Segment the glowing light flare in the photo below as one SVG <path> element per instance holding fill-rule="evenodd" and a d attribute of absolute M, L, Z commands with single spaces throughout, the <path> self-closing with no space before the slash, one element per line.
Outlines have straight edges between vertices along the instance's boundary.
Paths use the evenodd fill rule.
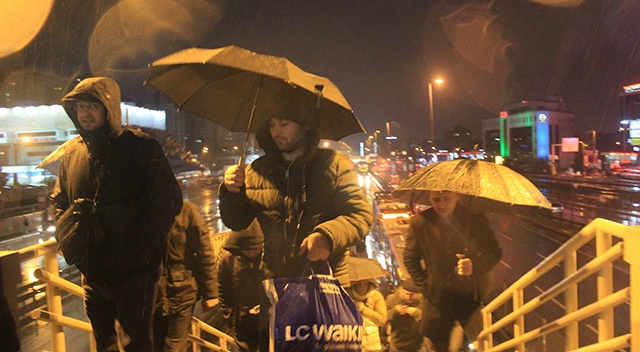
<path fill-rule="evenodd" d="M 4 0 L 0 2 L 0 32 L 3 38 L 0 42 L 0 58 L 13 54 L 21 50 L 31 42 L 38 34 L 47 20 L 51 11 L 54 1 L 52 0 L 35 0 L 31 1 L 15 0 Z"/>

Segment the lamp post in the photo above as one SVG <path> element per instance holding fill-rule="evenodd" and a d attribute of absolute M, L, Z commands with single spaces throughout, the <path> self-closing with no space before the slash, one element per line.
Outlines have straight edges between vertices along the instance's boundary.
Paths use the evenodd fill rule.
<path fill-rule="evenodd" d="M 433 83 L 436 83 L 438 85 L 442 84 L 444 82 L 442 79 L 438 78 L 431 82 L 431 80 L 428 84 L 429 105 L 430 127 L 431 148 L 433 151 L 435 142 L 434 120 L 433 97 Z"/>
<path fill-rule="evenodd" d="M 388 120 L 387 122 L 386 120 L 386 135 L 385 139 L 387 140 L 388 152 L 390 156 L 391 154 L 391 139 L 390 124 L 392 120 Z"/>

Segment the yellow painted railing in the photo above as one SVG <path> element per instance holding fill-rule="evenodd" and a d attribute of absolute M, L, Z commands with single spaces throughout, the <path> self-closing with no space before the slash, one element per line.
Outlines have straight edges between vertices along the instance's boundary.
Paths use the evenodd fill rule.
<path fill-rule="evenodd" d="M 563 351 L 614 351 L 628 348 L 632 352 L 640 352 L 640 229 L 601 219 L 595 219 L 572 237 L 559 248 L 500 294 L 482 309 L 483 327 L 477 341 L 485 352 L 512 350 L 523 352 L 531 349 L 530 345 L 545 339 L 551 333 L 563 332 L 564 346 L 549 346 L 539 347 L 533 350 Z M 525 289 L 540 288 L 537 284 L 542 277 L 561 264 L 564 276 L 561 280 L 542 292 L 525 301 Z M 597 326 L 591 329 L 597 333 L 597 342 L 584 346 L 580 346 L 579 326 L 586 318 L 597 317 Z M 595 277 L 597 296 L 594 302 L 584 302 L 584 297 L 579 296 L 578 285 L 589 278 Z M 629 268 L 629 286 L 620 288 L 614 292 L 614 263 Z M 563 300 L 564 311 L 561 316 L 545 317 L 540 318 L 541 313 L 540 307 L 555 300 Z M 582 250 L 588 250 L 595 246 L 594 258 L 579 267 L 578 252 Z M 628 320 L 628 331 L 624 331 L 615 336 L 614 318 Z M 496 345 L 494 335 L 505 330 L 511 333 L 511 338 Z M 615 307 L 629 304 L 628 316 L 618 317 L 614 315 L 625 311 L 615 311 Z M 543 322 L 528 330 L 524 322 L 538 320 Z M 508 312 L 494 322 L 494 314 L 499 310 Z M 626 269 L 620 271 L 626 276 Z M 537 318 L 527 320 L 533 316 Z"/>
<path fill-rule="evenodd" d="M 59 276 L 58 255 L 56 251 L 57 247 L 56 241 L 52 239 L 43 243 L 22 249 L 18 251 L 19 261 L 24 262 L 42 256 L 44 260 L 44 268 L 35 270 L 34 276 L 46 285 L 46 291 L 47 310 L 41 309 L 36 309 L 30 313 L 31 317 L 49 323 L 51 331 L 52 352 L 66 352 L 65 340 L 63 327 L 80 330 L 92 334 L 92 329 L 90 323 L 63 315 L 63 310 L 61 290 L 68 292 L 82 298 L 84 294 L 83 288 Z M 202 321 L 194 317 L 192 323 L 192 330 L 188 339 L 193 342 L 192 351 L 201 351 L 201 346 L 216 351 L 229 351 L 229 345 L 234 344 L 234 338 L 214 328 Z M 202 339 L 201 332 L 206 332 L 218 338 L 218 344 Z M 92 335 L 90 341 L 90 348 L 92 352 L 96 351 L 95 341 Z M 218 236 L 214 236 L 213 245 L 223 242 Z M 20 271 L 19 265 L 14 271 Z"/>

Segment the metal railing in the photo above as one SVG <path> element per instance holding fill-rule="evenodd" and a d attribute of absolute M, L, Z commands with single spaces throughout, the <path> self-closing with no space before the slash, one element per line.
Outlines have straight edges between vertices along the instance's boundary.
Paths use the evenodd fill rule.
<path fill-rule="evenodd" d="M 46 322 L 50 327 L 52 351 L 57 352 L 66 352 L 65 336 L 63 328 L 71 328 L 91 334 L 90 341 L 90 351 L 96 351 L 95 341 L 92 335 L 92 329 L 90 323 L 67 316 L 63 312 L 62 296 L 66 292 L 79 297 L 84 297 L 84 291 L 82 287 L 61 277 L 60 278 L 56 240 L 52 239 L 43 243 L 21 249 L 15 252 L 0 252 L 0 258 L 9 258 L 13 260 L 2 260 L 1 270 L 9 272 L 19 273 L 21 263 L 40 257 L 43 257 L 43 267 L 35 270 L 34 275 L 45 287 L 47 309 L 37 308 L 30 312 L 30 316 L 34 319 Z M 214 351 L 229 351 L 229 346 L 234 344 L 234 338 L 194 317 L 192 323 L 192 330 L 188 338 L 192 343 L 192 352 L 200 351 L 202 346 Z M 217 344 L 202 338 L 201 332 L 205 332 L 217 338 Z M 15 286 L 15 282 L 3 282 L 6 287 Z M 216 238 L 214 245 L 222 241 Z M 11 302 L 18 306 L 17 301 Z M 19 260 L 14 260 L 17 254 Z M 13 310 L 15 315 L 17 308 Z"/>
<path fill-rule="evenodd" d="M 512 350 L 524 352 L 529 344 L 544 338 L 551 333 L 564 332 L 564 351 L 610 351 L 627 348 L 632 352 L 640 352 L 640 229 L 601 219 L 595 219 L 576 234 L 539 264 L 524 275 L 482 309 L 483 329 L 478 337 L 478 343 L 481 343 L 485 352 Z M 537 310 L 546 303 L 564 298 L 564 311 L 562 316 L 551 319 L 544 318 L 541 325 L 529 330 L 525 327 L 525 320 L 535 314 L 541 314 Z M 563 279 L 525 302 L 525 289 L 533 287 L 545 274 L 562 264 Z M 593 330 L 597 332 L 597 342 L 580 347 L 579 323 L 590 317 L 597 317 L 597 326 Z M 614 266 L 617 260 L 624 260 L 623 265 L 628 265 L 629 281 L 627 286 L 614 291 Z M 595 275 L 596 299 L 592 302 L 584 302 L 584 297 L 579 297 L 578 284 Z M 595 241 L 595 257 L 578 268 L 578 251 L 587 251 Z M 628 319 L 627 330 L 615 336 L 614 318 Z M 494 335 L 508 329 L 513 336 L 509 339 L 494 346 Z M 615 307 L 624 306 L 625 302 L 629 304 L 628 316 L 613 316 L 625 311 L 615 311 Z M 494 321 L 494 313 L 500 308 L 511 312 Z M 559 346 L 553 346 L 553 350 L 558 350 Z"/>

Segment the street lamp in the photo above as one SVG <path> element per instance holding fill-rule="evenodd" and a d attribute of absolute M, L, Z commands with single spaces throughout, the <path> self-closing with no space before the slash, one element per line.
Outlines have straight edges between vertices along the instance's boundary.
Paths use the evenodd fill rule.
<path fill-rule="evenodd" d="M 431 80 L 428 84 L 429 103 L 430 123 L 430 128 L 431 148 L 433 151 L 434 147 L 435 139 L 434 134 L 434 120 L 433 97 L 433 83 L 436 83 L 438 85 L 442 84 L 444 82 L 442 79 L 438 78 L 431 82 Z"/>

